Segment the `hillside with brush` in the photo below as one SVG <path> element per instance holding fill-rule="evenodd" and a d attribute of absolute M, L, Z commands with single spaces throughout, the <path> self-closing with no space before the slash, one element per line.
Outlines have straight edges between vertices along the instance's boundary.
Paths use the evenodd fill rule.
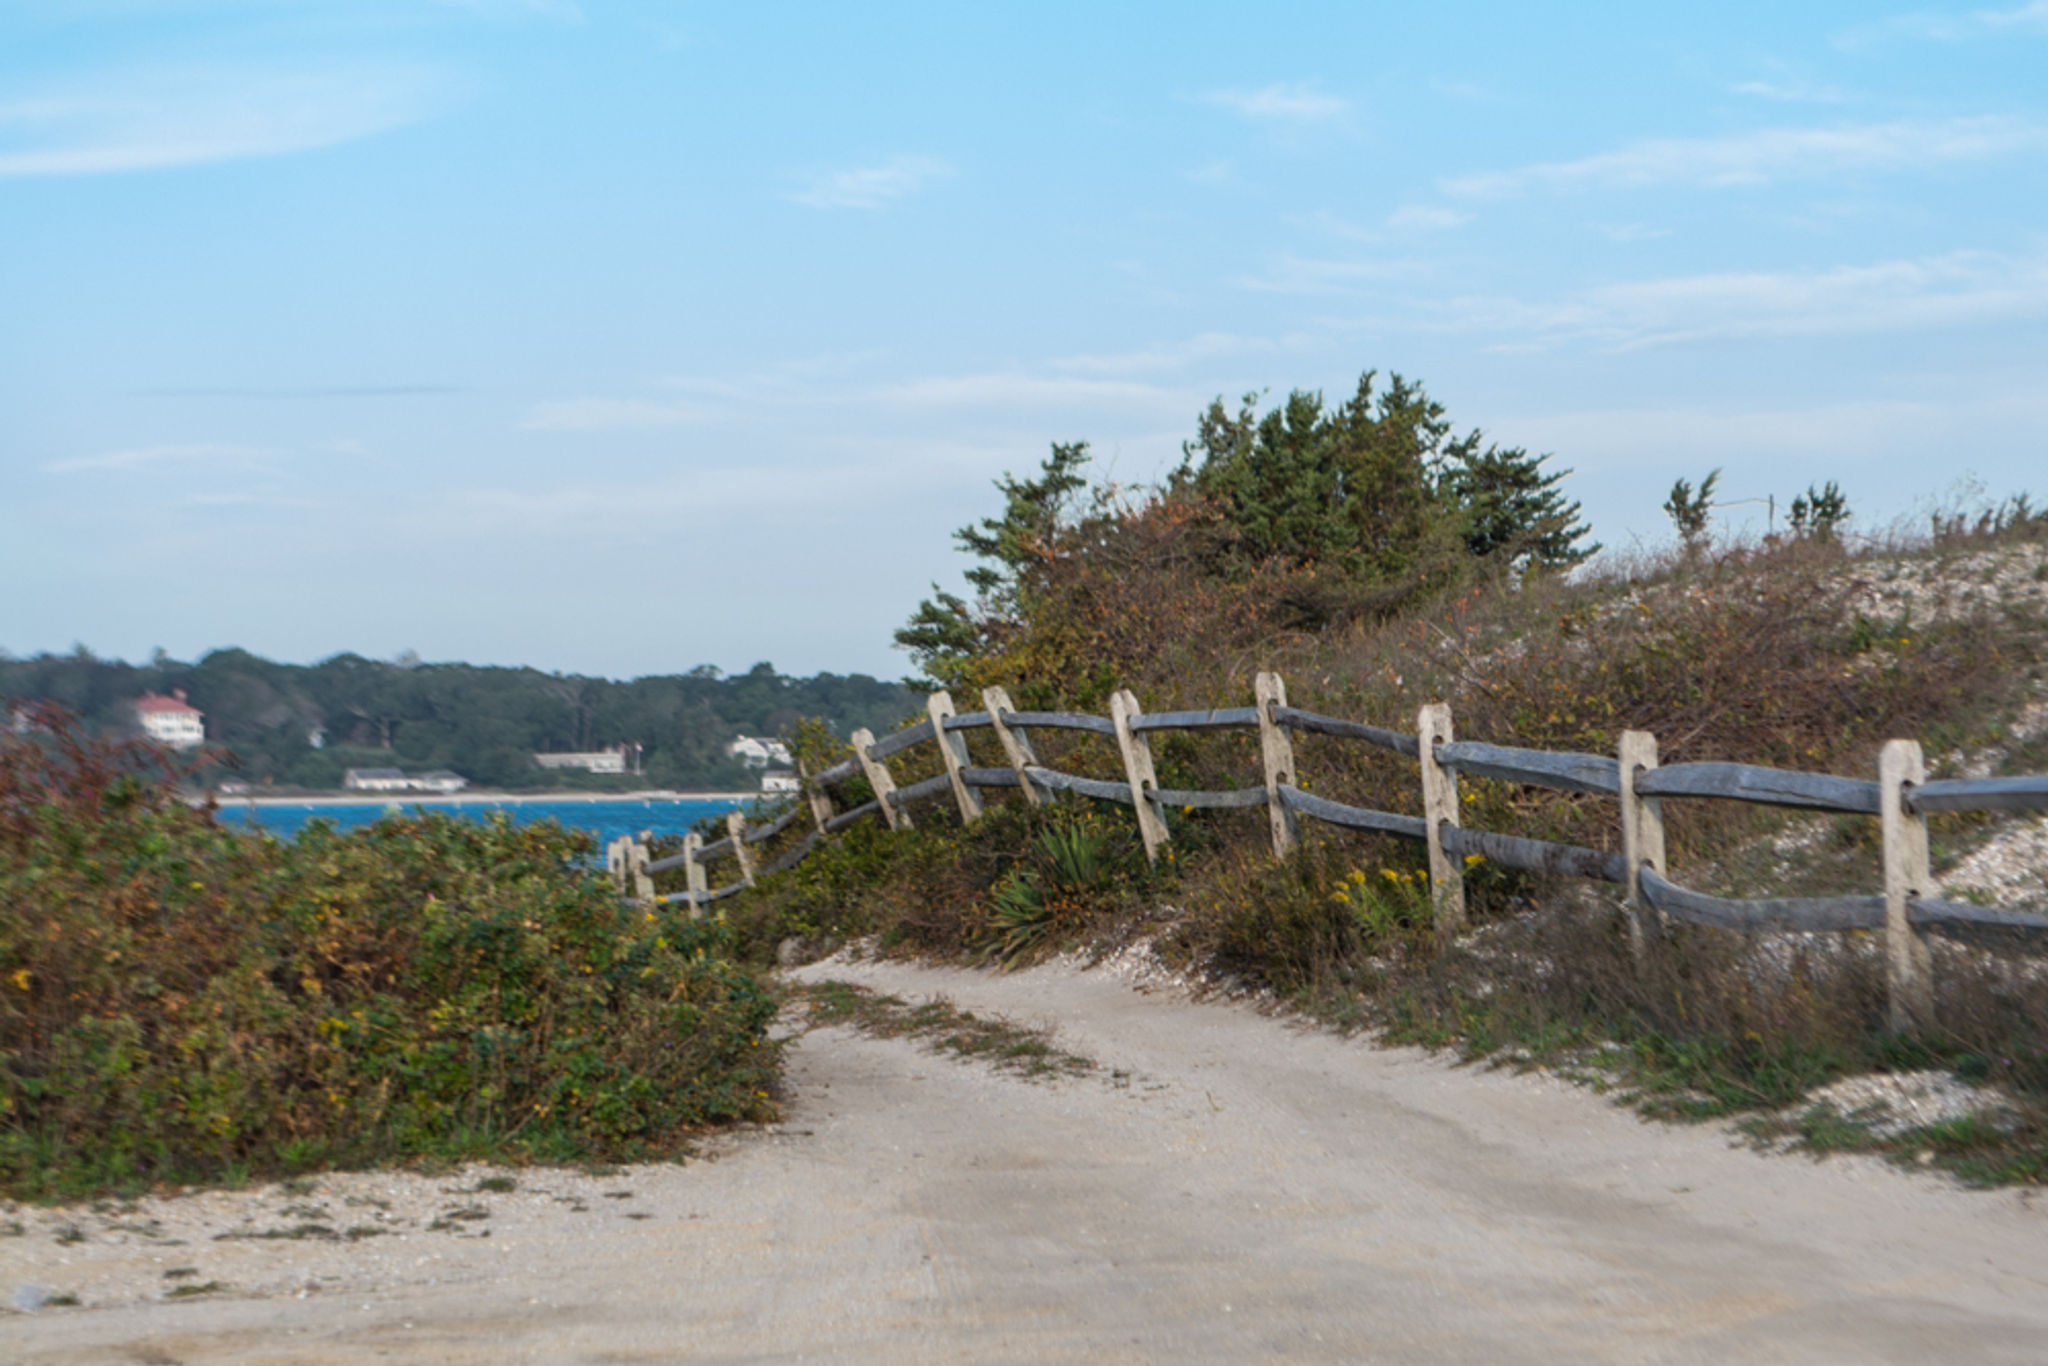
<path fill-rule="evenodd" d="M 964 594 L 936 589 L 898 636 L 930 680 L 968 699 L 1000 685 L 1024 708 L 1102 712 L 1113 690 L 1131 688 L 1148 714 L 1247 706 L 1258 671 L 1281 674 L 1294 706 L 1411 733 L 1423 703 L 1449 703 L 1460 739 L 1611 756 L 1624 729 L 1653 732 L 1666 763 L 1720 759 L 1868 779 L 1888 738 L 1919 739 L 1936 776 L 2038 772 L 2048 765 L 2043 662 L 2048 656 L 2048 520 L 2023 497 L 1880 535 L 1858 534 L 1848 497 L 1832 483 L 1799 495 L 1786 533 L 1729 545 L 1707 535 L 1714 476 L 1671 490 L 1676 547 L 1662 554 L 1598 558 L 1560 471 L 1529 452 L 1458 433 L 1419 385 L 1367 375 L 1342 404 L 1298 392 L 1272 408 L 1211 406 L 1160 488 L 1091 487 L 1085 445 L 1057 445 L 1036 475 L 1000 481 L 1001 509 L 958 536 L 973 561 Z M 1403 840 L 1321 829 L 1294 859 L 1273 859 L 1263 811 L 1171 810 L 1168 856 L 1148 862 L 1127 808 L 1069 800 L 1036 809 L 1009 795 L 971 825 L 935 813 L 907 832 L 857 827 L 729 912 L 759 954 L 802 952 L 865 936 L 885 952 L 1015 963 L 1069 948 L 1101 953 L 1129 946 L 1210 985 L 1263 994 L 1341 1025 L 1594 1073 L 1662 1113 L 1767 1115 L 1796 1141 L 1854 1146 L 1879 1139 L 1787 1117 L 1818 1088 L 1855 1073 L 1960 1076 L 1992 1099 L 1942 1118 L 1948 1128 L 1893 1140 L 1994 1179 L 2035 1179 L 2048 1159 L 2048 993 L 2026 956 L 1943 945 L 1933 1025 L 1908 1037 L 1888 1024 L 1881 950 L 1871 935 L 1676 933 L 1634 961 L 1615 900 L 1586 886 L 1469 860 L 1470 934 L 1436 934 L 1420 849 Z M 1874 821 L 1693 802 L 1666 804 L 1674 878 L 1730 896 L 1872 893 L 1880 889 Z M 2042 824 L 2032 817 L 1985 815 L 1935 820 L 1933 858 L 1943 895 L 2018 909 L 2043 905 Z M 1621 837 L 1612 799 L 1472 778 L 1462 785 L 1467 825 L 1616 852 Z M 1299 786 L 1356 807 L 1420 814 L 1414 761 L 1321 736 L 1296 737 Z M 1256 736 L 1160 732 L 1152 736 L 1161 789 L 1240 789 L 1260 771 Z M 1117 750 L 1101 735 L 1037 732 L 1042 762 L 1069 773 L 1117 774 Z M 937 774 L 937 760 L 902 756 L 897 783 Z M 986 735 L 970 735 L 974 764 L 1006 762 Z M 845 752 L 812 734 L 813 772 Z"/>

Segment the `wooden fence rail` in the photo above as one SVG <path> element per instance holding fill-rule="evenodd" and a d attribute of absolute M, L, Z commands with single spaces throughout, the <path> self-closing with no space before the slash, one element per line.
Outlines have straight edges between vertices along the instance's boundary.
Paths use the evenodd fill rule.
<path fill-rule="evenodd" d="M 910 828 L 915 804 L 948 797 L 963 822 L 982 816 L 981 791 L 1012 789 L 1035 805 L 1065 793 L 1132 807 L 1148 858 L 1155 861 L 1172 840 L 1167 815 L 1175 809 L 1267 809 L 1275 858 L 1293 853 L 1301 819 L 1422 842 L 1428 847 L 1433 908 L 1438 928 L 1452 933 L 1463 925 L 1463 869 L 1473 856 L 1516 869 L 1603 881 L 1623 886 L 1632 940 L 1640 951 L 1668 920 L 1741 932 L 1876 932 L 1884 935 L 1893 1025 L 1904 1030 L 1925 1025 L 1932 1007 L 1929 933 L 2034 952 L 2048 951 L 2048 917 L 1934 899 L 1926 852 L 1929 813 L 2048 811 L 2048 776 L 1926 781 L 1919 743 L 1897 739 L 1884 745 L 1876 782 L 1720 761 L 1659 766 L 1654 736 L 1624 731 L 1615 757 L 1455 740 L 1447 704 L 1424 706 L 1411 733 L 1318 714 L 1287 705 L 1283 680 L 1268 672 L 1257 677 L 1254 706 L 1147 714 L 1127 690 L 1113 695 L 1110 716 L 1014 709 L 1002 689 L 986 689 L 980 711 L 958 714 L 947 692 L 931 694 L 925 719 L 879 740 L 864 730 L 854 733 L 852 757 L 803 779 L 805 800 L 757 826 L 732 813 L 726 837 L 707 843 L 689 834 L 679 855 L 650 860 L 643 839 L 614 840 L 606 860 L 622 891 L 653 899 L 653 874 L 683 869 L 686 889 L 657 899 L 686 903 L 696 912 L 801 862 L 831 834 L 877 815 L 892 829 Z M 1881 822 L 1884 893 L 1810 898 L 1722 898 L 1688 889 L 1668 879 L 1661 804 L 1666 798 L 1731 800 L 1753 805 L 1876 816 Z M 1617 799 L 1621 853 L 1461 827 L 1457 785 L 1460 774 Z M 1289 733 L 1305 733 L 1363 742 L 1417 762 L 1423 817 L 1366 809 L 1313 794 L 1301 788 Z M 1253 731 L 1260 739 L 1263 784 L 1224 791 L 1160 789 L 1148 738 L 1158 732 Z M 1029 737 L 1036 730 L 1069 730 L 1113 739 L 1123 770 L 1121 781 L 1067 773 L 1041 765 Z M 937 746 L 943 772 L 898 788 L 886 760 L 925 742 Z M 767 866 L 758 866 L 752 850 L 786 831 L 808 813 L 814 828 Z M 976 766 L 964 738 L 976 729 L 993 731 L 1008 762 L 1004 767 Z M 866 778 L 874 799 L 840 812 L 833 792 L 856 776 Z M 722 858 L 737 864 L 738 880 L 712 888 L 706 868 Z"/>

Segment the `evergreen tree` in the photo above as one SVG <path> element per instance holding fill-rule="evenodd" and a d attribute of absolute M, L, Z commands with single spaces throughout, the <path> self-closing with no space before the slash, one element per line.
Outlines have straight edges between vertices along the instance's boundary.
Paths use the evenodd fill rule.
<path fill-rule="evenodd" d="M 1463 513 L 1465 546 L 1478 558 L 1505 556 L 1510 563 L 1525 569 L 1557 571 L 1574 567 L 1600 551 L 1599 543 L 1585 544 L 1591 529 L 1580 520 L 1581 504 L 1566 499 L 1558 486 L 1571 470 L 1543 471 L 1548 455 L 1530 456 L 1524 448 L 1478 447 L 1476 431 L 1455 450 L 1443 469 L 1440 487 L 1447 501 Z"/>
<path fill-rule="evenodd" d="M 1082 518 L 1081 495 L 1088 483 L 1081 470 L 1091 459 L 1087 442 L 1054 443 L 1036 479 L 1018 479 L 1007 473 L 995 483 L 1005 502 L 1002 514 L 956 531 L 955 544 L 980 561 L 964 573 L 976 596 L 972 603 L 933 584 L 933 597 L 921 601 L 907 624 L 894 633 L 895 644 L 909 652 L 927 678 L 952 686 L 959 682 L 962 664 L 985 651 L 997 637 L 1028 611 L 1031 593 Z"/>
<path fill-rule="evenodd" d="M 1444 520 L 1431 485 L 1449 427 L 1442 410 L 1421 388 L 1394 374 L 1384 392 L 1375 394 L 1376 372 L 1367 371 L 1349 401 L 1327 410 L 1320 392 L 1294 390 L 1281 406 L 1260 417 L 1256 395 L 1248 395 L 1234 417 L 1217 400 L 1201 420 L 1196 438 L 1184 446 L 1184 460 L 1173 485 L 1215 498 L 1237 540 L 1237 556 L 1254 564 L 1274 558 L 1333 565 L 1361 578 L 1390 578 L 1408 570 Z"/>

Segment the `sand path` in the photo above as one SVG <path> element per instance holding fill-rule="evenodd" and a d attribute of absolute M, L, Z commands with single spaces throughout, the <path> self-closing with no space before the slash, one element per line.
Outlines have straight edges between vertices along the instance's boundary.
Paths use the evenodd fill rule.
<path fill-rule="evenodd" d="M 1059 1043 L 1102 1064 L 1097 1076 L 1039 1084 L 840 1029 L 810 1033 L 792 1055 L 788 1124 L 704 1164 L 637 1168 L 600 1181 L 533 1171 L 491 1205 L 488 1240 L 467 1229 L 331 1244 L 54 1245 L 38 1231 L 0 1242 L 0 1276 L 90 1287 L 82 1308 L 0 1317 L 0 1360 L 38 1362 L 293 1362 L 1040 1361 L 1740 1362 L 2039 1361 L 2048 1353 L 2048 1213 L 2023 1192 L 1976 1193 L 1866 1161 L 1764 1157 L 1734 1145 L 1725 1129 L 1649 1125 L 1583 1091 L 1546 1078 L 1451 1068 L 1439 1059 L 1295 1029 L 1244 1008 L 1137 994 L 1112 976 L 1057 967 L 1010 975 L 835 962 L 807 968 L 913 998 L 943 992 L 964 1008 L 1059 1024 Z M 156 1263 L 187 1254 L 237 1291 L 166 1303 Z"/>

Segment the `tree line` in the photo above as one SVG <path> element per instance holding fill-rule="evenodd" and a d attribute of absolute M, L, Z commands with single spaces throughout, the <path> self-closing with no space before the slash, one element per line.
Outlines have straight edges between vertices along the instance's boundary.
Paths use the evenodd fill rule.
<path fill-rule="evenodd" d="M 133 701 L 144 693 L 181 689 L 205 715 L 210 763 L 198 776 L 211 784 L 227 778 L 316 789 L 336 788 L 350 767 L 398 767 L 413 772 L 447 768 L 479 785 L 513 789 L 639 786 L 724 788 L 753 782 L 724 748 L 738 735 L 780 735 L 802 717 L 820 717 L 841 736 L 862 725 L 885 731 L 917 707 L 918 699 L 898 683 L 859 674 L 782 675 L 767 662 L 730 677 L 712 666 L 624 681 L 514 667 L 376 660 L 347 652 L 310 665 L 278 663 L 238 648 L 216 650 L 191 663 L 159 655 L 144 664 L 101 658 L 80 646 L 71 653 L 0 658 L 0 699 L 54 701 L 102 732 L 134 729 Z M 638 744 L 642 773 L 619 780 L 538 767 L 534 753 L 594 750 Z"/>

